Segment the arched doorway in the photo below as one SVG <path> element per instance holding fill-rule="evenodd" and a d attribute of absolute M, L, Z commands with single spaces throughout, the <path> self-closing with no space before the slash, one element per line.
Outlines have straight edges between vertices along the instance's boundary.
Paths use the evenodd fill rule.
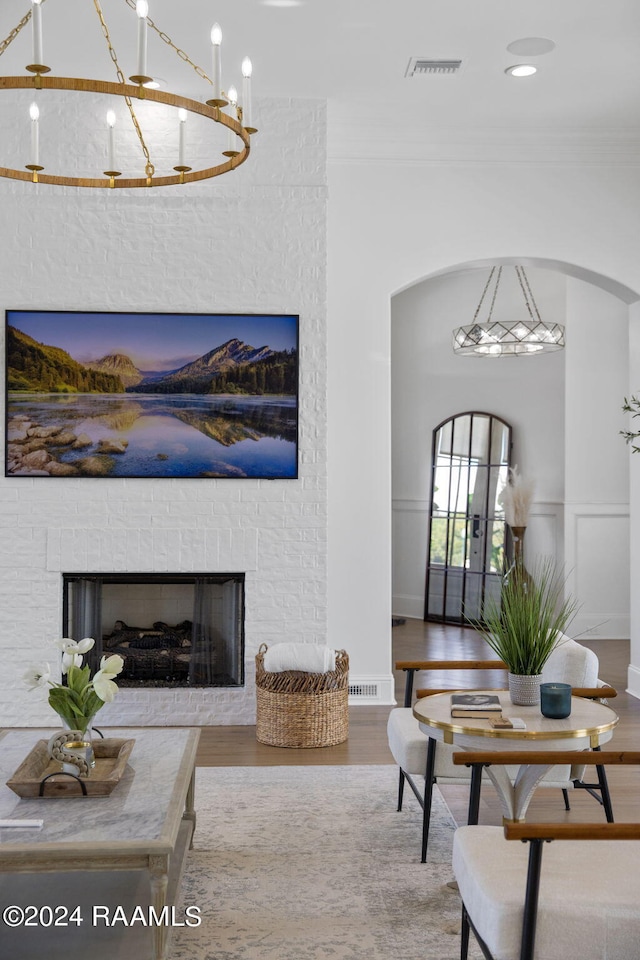
<path fill-rule="evenodd" d="M 629 636 L 628 559 L 628 452 L 618 433 L 624 419 L 621 408 L 628 377 L 628 304 L 636 298 L 631 290 L 571 265 L 526 260 L 527 269 L 543 317 L 551 316 L 567 325 L 567 350 L 544 357 L 489 360 L 454 357 L 449 343 L 453 327 L 470 321 L 490 265 L 480 262 L 449 269 L 407 288 L 392 299 L 392 439 L 393 613 L 421 618 L 424 599 L 424 575 L 427 555 L 426 524 L 430 501 L 430 435 L 436 425 L 457 409 L 486 409 L 514 424 L 514 463 L 536 483 L 535 501 L 527 548 L 531 554 L 552 555 L 569 574 L 568 589 L 583 602 L 575 631 L 596 638 Z"/>

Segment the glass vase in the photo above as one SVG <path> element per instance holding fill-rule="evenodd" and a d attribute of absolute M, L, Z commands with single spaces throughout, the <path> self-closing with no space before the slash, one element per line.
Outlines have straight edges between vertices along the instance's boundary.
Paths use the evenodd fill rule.
<path fill-rule="evenodd" d="M 81 737 L 77 740 L 67 744 L 66 749 L 76 752 L 86 760 L 90 768 L 95 767 L 95 756 L 92 743 L 93 737 L 93 724 L 94 716 L 88 717 L 71 717 L 61 716 L 60 718 L 66 730 L 80 731 Z"/>

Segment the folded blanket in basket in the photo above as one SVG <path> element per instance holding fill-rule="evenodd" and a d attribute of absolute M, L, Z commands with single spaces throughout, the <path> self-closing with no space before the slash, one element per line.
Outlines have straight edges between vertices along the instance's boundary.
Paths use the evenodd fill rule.
<path fill-rule="evenodd" d="M 328 647 L 310 643 L 281 643 L 270 646 L 264 654 L 263 665 L 265 671 L 277 673 L 287 671 L 302 671 L 312 673 L 324 673 L 335 670 L 336 652 Z"/>

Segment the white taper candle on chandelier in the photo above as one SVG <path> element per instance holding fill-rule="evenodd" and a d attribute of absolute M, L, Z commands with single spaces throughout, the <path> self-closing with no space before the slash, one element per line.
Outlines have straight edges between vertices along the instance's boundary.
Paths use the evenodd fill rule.
<path fill-rule="evenodd" d="M 148 4 L 147 0 L 136 0 L 136 13 L 138 17 L 138 44 L 137 48 L 138 52 L 137 67 L 138 76 L 147 76 L 147 26 Z"/>
<path fill-rule="evenodd" d="M 235 86 L 230 86 L 227 94 L 229 101 L 228 114 L 237 120 L 237 103 L 238 95 Z M 233 151 L 237 150 L 236 137 L 235 131 L 228 127 L 227 130 L 227 151 Z"/>
<path fill-rule="evenodd" d="M 33 50 L 33 63 L 36 65 L 43 65 L 42 29 L 41 10 L 41 0 L 32 0 L 32 28 Z"/>
<path fill-rule="evenodd" d="M 242 124 L 245 128 L 253 126 L 251 119 L 252 110 L 251 109 L 251 87 L 252 63 L 249 57 L 245 57 L 242 62 L 243 89 L 242 102 Z"/>
<path fill-rule="evenodd" d="M 32 101 L 29 110 L 31 121 L 31 164 L 35 166 L 39 166 L 39 109 L 36 103 Z"/>
<path fill-rule="evenodd" d="M 211 30 L 212 58 L 212 75 L 213 95 L 212 99 L 222 99 L 221 84 L 221 49 L 222 33 L 220 25 L 216 21 Z"/>
<path fill-rule="evenodd" d="M 114 110 L 109 110 L 106 117 L 108 128 L 108 161 L 107 170 L 111 172 L 115 171 L 115 133 L 114 129 L 116 121 L 116 116 Z"/>
<path fill-rule="evenodd" d="M 179 149 L 178 166 L 185 166 L 185 140 L 186 124 L 188 113 L 183 107 L 178 110 L 179 128 Z"/>

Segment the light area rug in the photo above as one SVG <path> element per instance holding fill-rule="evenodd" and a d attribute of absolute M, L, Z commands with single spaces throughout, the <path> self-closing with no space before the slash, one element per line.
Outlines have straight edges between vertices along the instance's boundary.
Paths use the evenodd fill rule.
<path fill-rule="evenodd" d="M 198 906 L 202 917 L 201 926 L 173 930 L 170 960 L 458 960 L 460 903 L 457 893 L 448 885 L 453 878 L 450 864 L 454 823 L 441 795 L 435 789 L 427 864 L 420 863 L 421 810 L 412 795 L 406 796 L 403 812 L 396 811 L 398 769 L 391 765 L 317 766 L 198 768 L 196 783 L 197 827 L 183 882 L 182 907 Z M 469 957 L 481 957 L 473 943 Z"/>

